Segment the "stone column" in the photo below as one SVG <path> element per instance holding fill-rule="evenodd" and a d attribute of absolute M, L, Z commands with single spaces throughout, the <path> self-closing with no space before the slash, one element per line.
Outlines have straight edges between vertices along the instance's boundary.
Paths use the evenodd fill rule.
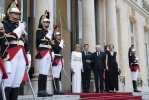
<path fill-rule="evenodd" d="M 96 42 L 95 37 L 95 20 L 94 5 L 94 0 L 82 0 L 82 45 L 87 44 L 89 44 L 90 47 L 89 48 L 90 51 L 93 52 L 95 51 L 95 40 Z"/>
<path fill-rule="evenodd" d="M 139 58 L 140 73 L 139 71 L 140 76 L 138 76 L 139 79 L 141 77 L 144 82 L 146 85 L 145 87 L 143 83 L 142 89 L 141 87 L 140 89 L 139 87 L 137 88 L 144 92 L 149 92 L 149 89 L 147 85 L 148 85 L 147 78 L 148 80 L 147 74 L 148 76 L 147 71 L 148 73 L 146 58 L 146 53 L 145 42 L 144 38 L 145 40 L 144 33 L 144 27 L 142 27 L 143 25 L 140 20 L 137 20 L 136 25 L 136 49 L 135 47 L 137 55 Z M 141 33 L 143 34 L 140 34 Z"/>
<path fill-rule="evenodd" d="M 84 44 L 89 44 L 89 51 L 93 52 L 95 51 L 95 47 L 96 43 L 95 40 L 96 42 L 95 33 L 95 20 L 94 5 L 94 0 L 82 0 L 82 48 Z M 93 75 L 91 75 L 91 82 L 90 91 L 93 92 L 95 91 L 95 89 Z"/>
<path fill-rule="evenodd" d="M 102 50 L 104 51 L 104 47 L 106 38 L 106 4 L 105 6 L 106 1 L 102 0 L 97 0 L 96 3 L 97 4 L 96 7 L 97 5 L 96 10 L 97 15 L 96 18 L 97 16 L 96 21 L 97 22 L 96 25 L 97 25 L 96 28 L 96 34 L 97 32 L 96 38 L 97 40 L 96 41 L 97 45 L 98 43 L 102 46 Z"/>
<path fill-rule="evenodd" d="M 36 0 L 35 5 L 35 15 L 34 26 L 35 24 L 34 29 L 33 44 L 37 44 L 35 43 L 36 39 L 36 31 L 38 28 L 39 20 L 40 18 L 45 12 L 47 9 L 49 12 L 49 9 L 51 14 L 50 19 L 50 28 L 53 29 L 53 0 Z M 34 73 L 32 81 L 31 79 L 33 87 L 35 93 L 37 93 L 38 89 L 38 83 L 39 67 L 38 61 L 39 60 L 35 59 L 36 52 L 37 53 L 36 49 L 36 45 L 33 45 L 33 55 L 32 55 L 34 59 L 33 58 Z M 50 70 L 47 81 L 47 90 L 49 93 L 53 93 L 53 85 L 52 81 L 51 68 Z M 24 94 L 31 94 L 30 88 L 29 85 L 24 89 L 26 89 L 25 91 L 26 93 Z"/>
<path fill-rule="evenodd" d="M 126 92 L 130 91 L 129 92 L 133 90 L 132 86 L 131 73 L 130 69 L 129 68 L 128 52 L 130 45 L 131 47 L 130 42 L 130 41 L 129 24 L 128 26 L 129 17 L 127 16 L 129 16 L 127 12 L 128 10 L 126 8 L 122 8 L 120 9 L 121 13 L 118 11 L 120 14 L 118 15 L 119 23 L 118 21 L 119 25 L 118 23 L 119 27 L 119 34 L 120 34 L 118 38 L 120 38 L 119 41 L 120 45 L 119 43 L 119 65 L 121 69 L 121 71 L 122 71 L 120 76 L 126 77 L 125 78 L 125 86 L 123 83 L 119 83 L 119 91 L 125 92 L 128 91 Z"/>
<path fill-rule="evenodd" d="M 116 15 L 116 11 L 115 0 L 107 0 L 106 3 L 106 21 L 107 19 L 106 26 L 107 30 L 105 31 L 107 32 L 106 37 L 106 44 L 113 44 L 115 48 L 115 51 L 118 51 L 118 45 L 117 41 L 118 43 L 117 36 L 117 26 Z"/>

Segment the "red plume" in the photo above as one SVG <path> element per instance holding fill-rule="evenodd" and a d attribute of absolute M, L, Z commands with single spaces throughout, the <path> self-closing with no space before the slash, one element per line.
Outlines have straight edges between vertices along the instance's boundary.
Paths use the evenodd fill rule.
<path fill-rule="evenodd" d="M 48 15 L 45 17 L 49 19 L 50 18 L 49 11 L 47 10 L 44 12 Z"/>
<path fill-rule="evenodd" d="M 55 25 L 54 29 L 55 31 L 58 27 L 58 25 Z"/>

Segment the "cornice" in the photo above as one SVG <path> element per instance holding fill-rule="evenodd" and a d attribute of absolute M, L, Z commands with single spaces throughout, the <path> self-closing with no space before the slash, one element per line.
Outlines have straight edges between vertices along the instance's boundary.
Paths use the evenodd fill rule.
<path fill-rule="evenodd" d="M 140 7 L 131 0 L 124 0 L 127 4 L 134 8 L 136 12 L 137 11 L 138 12 L 146 18 L 149 19 L 149 15 L 144 9 Z"/>

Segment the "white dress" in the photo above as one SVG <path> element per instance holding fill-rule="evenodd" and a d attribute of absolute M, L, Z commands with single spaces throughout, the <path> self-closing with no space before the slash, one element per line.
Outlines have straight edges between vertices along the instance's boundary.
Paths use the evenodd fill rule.
<path fill-rule="evenodd" d="M 75 73 L 72 75 L 72 92 L 75 93 L 81 93 L 81 69 L 83 69 L 82 66 L 83 66 L 82 63 L 82 53 L 80 52 L 73 51 L 71 55 L 71 67 Z"/>

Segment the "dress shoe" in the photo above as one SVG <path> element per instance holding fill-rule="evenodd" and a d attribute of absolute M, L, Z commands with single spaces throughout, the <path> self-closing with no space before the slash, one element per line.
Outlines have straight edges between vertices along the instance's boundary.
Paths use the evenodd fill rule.
<path fill-rule="evenodd" d="M 104 91 L 100 91 L 100 93 L 104 93 Z"/>
<path fill-rule="evenodd" d="M 48 96 L 52 96 L 54 95 L 50 94 L 45 90 L 42 91 Z"/>
<path fill-rule="evenodd" d="M 39 91 L 37 95 L 39 97 L 47 97 L 47 94 L 43 91 Z"/>
<path fill-rule="evenodd" d="M 142 92 L 137 89 L 134 89 L 134 92 Z"/>

